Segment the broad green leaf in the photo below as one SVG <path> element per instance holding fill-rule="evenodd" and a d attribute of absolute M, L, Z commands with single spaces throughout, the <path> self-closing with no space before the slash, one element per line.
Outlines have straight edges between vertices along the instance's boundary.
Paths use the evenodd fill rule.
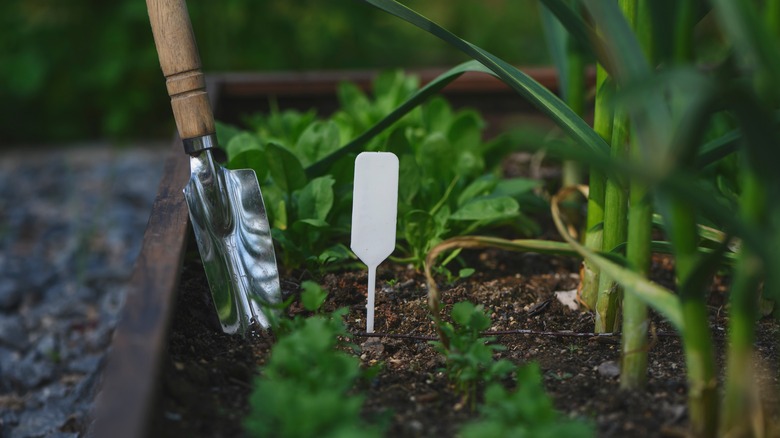
<path fill-rule="evenodd" d="M 233 134 L 228 142 L 224 143 L 224 148 L 227 155 L 228 162 L 231 162 L 238 155 L 247 151 L 263 151 L 264 148 L 260 140 L 257 136 L 245 131 L 240 131 Z"/>
<path fill-rule="evenodd" d="M 305 173 L 301 164 L 297 157 L 291 152 L 285 148 L 274 143 L 268 143 L 267 148 L 269 173 L 275 184 L 286 193 L 291 193 L 295 190 L 304 186 L 307 180 Z"/>
<path fill-rule="evenodd" d="M 460 193 L 457 200 L 457 206 L 461 207 L 468 202 L 478 197 L 490 195 L 494 190 L 499 182 L 496 177 L 492 175 L 486 175 L 475 180 Z"/>
<path fill-rule="evenodd" d="M 261 187 L 264 202 L 269 218 L 270 223 L 273 227 L 284 231 L 287 227 L 287 217 L 285 195 L 278 186 L 271 184 L 263 184 Z"/>
<path fill-rule="evenodd" d="M 508 179 L 503 179 L 499 180 L 492 194 L 498 196 L 508 196 L 516 198 L 533 190 L 541 186 L 542 186 L 542 181 L 525 178 L 512 178 Z"/>
<path fill-rule="evenodd" d="M 279 111 L 273 103 L 271 111 L 268 115 L 260 114 L 249 117 L 246 122 L 249 126 L 253 127 L 259 137 L 263 138 L 267 142 L 271 142 L 278 143 L 287 147 L 292 147 L 297 141 L 304 129 L 310 125 L 316 118 L 316 114 L 315 110 L 310 110 L 306 112 L 301 112 L 293 110 L 289 110 Z"/>
<path fill-rule="evenodd" d="M 422 141 L 416 154 L 417 162 L 425 176 L 433 178 L 440 181 L 446 181 L 450 180 L 455 169 L 453 169 L 453 153 L 450 143 L 444 133 L 438 132 L 432 132 Z"/>
<path fill-rule="evenodd" d="M 373 82 L 373 90 L 377 103 L 376 109 L 382 113 L 376 115 L 381 117 L 390 112 L 394 109 L 419 88 L 419 82 L 416 77 L 407 75 L 400 69 L 383 71 Z"/>
<path fill-rule="evenodd" d="M 509 218 L 518 214 L 519 208 L 517 201 L 510 197 L 503 196 L 499 197 L 489 197 L 476 199 L 464 205 L 456 211 L 450 217 L 451 220 L 462 220 L 489 221 Z"/>
<path fill-rule="evenodd" d="M 301 225 L 310 226 L 316 228 L 328 228 L 329 224 L 323 220 L 312 218 L 307 219 L 301 219 L 295 222 L 293 226 L 297 227 Z"/>
<path fill-rule="evenodd" d="M 268 174 L 267 154 L 263 151 L 257 150 L 247 150 L 236 155 L 226 164 L 229 169 L 250 169 L 255 171 L 258 181 L 264 181 Z"/>
<path fill-rule="evenodd" d="M 351 251 L 347 247 L 342 244 L 338 244 L 332 246 L 328 248 L 324 251 L 317 257 L 319 262 L 324 265 L 330 263 L 336 263 L 348 260 L 353 258 Z"/>
<path fill-rule="evenodd" d="M 297 193 L 297 210 L 299 219 L 315 219 L 325 221 L 334 203 L 334 194 L 333 189 L 334 179 L 329 174 L 312 180 Z"/>
<path fill-rule="evenodd" d="M 384 146 L 384 151 L 391 152 L 402 158 L 406 156 L 414 157 L 413 145 L 407 134 L 407 130 L 414 129 L 401 126 L 396 126 L 391 129 Z"/>
<path fill-rule="evenodd" d="M 422 177 L 422 172 L 417 164 L 415 157 L 409 154 L 400 155 L 399 166 L 399 200 L 401 209 L 404 204 L 411 205 L 419 191 Z"/>
<path fill-rule="evenodd" d="M 448 138 L 457 151 L 478 151 L 481 153 L 478 149 L 482 142 L 482 132 L 485 126 L 485 123 L 479 114 L 473 110 L 465 110 L 460 112 L 452 120 L 448 134 Z"/>
<path fill-rule="evenodd" d="M 224 149 L 226 149 L 226 147 L 232 138 L 244 131 L 232 125 L 216 121 L 215 123 L 217 139 L 219 145 Z"/>
<path fill-rule="evenodd" d="M 448 102 L 444 99 L 438 96 L 431 99 L 423 108 L 422 113 L 424 125 L 429 132 L 449 132 L 453 117 L 451 108 Z"/>
<path fill-rule="evenodd" d="M 340 134 L 339 129 L 335 122 L 331 121 L 315 121 L 308 126 L 301 134 L 295 146 L 295 150 L 300 157 L 303 165 L 305 166 L 316 161 L 338 149 L 340 145 Z"/>
<path fill-rule="evenodd" d="M 483 155 L 477 151 L 467 150 L 462 150 L 457 156 L 454 168 L 458 176 L 471 178 L 483 173 L 485 167 Z"/>
<path fill-rule="evenodd" d="M 339 85 L 337 92 L 342 111 L 348 115 L 357 126 L 363 128 L 371 125 L 370 114 L 371 105 L 369 100 L 359 87 L 352 83 L 344 82 Z"/>

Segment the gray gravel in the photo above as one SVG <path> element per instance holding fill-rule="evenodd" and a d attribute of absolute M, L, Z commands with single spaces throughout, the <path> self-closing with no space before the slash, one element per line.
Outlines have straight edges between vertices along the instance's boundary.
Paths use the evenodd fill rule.
<path fill-rule="evenodd" d="M 0 151 L 0 436 L 16 438 L 41 437 L 80 437 L 88 427 L 90 411 L 112 332 L 120 315 L 132 266 L 140 250 L 142 238 L 169 148 L 167 142 L 140 147 L 136 145 L 120 148 L 102 144 L 44 150 L 39 149 Z"/>

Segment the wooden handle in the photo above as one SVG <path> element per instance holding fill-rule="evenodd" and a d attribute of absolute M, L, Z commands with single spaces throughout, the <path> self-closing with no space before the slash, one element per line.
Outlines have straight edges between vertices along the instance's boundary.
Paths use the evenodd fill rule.
<path fill-rule="evenodd" d="M 214 121 L 206 90 L 205 80 L 201 68 L 201 64 L 185 0 L 147 0 L 147 8 L 161 67 L 166 80 L 166 84 L 179 134 L 183 140 L 215 133 Z"/>

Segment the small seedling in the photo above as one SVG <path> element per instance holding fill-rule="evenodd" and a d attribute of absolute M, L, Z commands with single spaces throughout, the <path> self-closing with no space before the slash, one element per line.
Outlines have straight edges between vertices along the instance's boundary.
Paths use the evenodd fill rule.
<path fill-rule="evenodd" d="M 451 314 L 454 324 L 442 322 L 439 329 L 447 341 L 436 341 L 431 343 L 446 359 L 446 372 L 449 378 L 456 386 L 463 396 L 471 402 L 472 410 L 475 406 L 477 385 L 481 383 L 489 384 L 504 377 L 514 370 L 514 366 L 510 361 L 503 359 L 497 361 L 493 360 L 493 353 L 505 349 L 499 344 L 489 344 L 496 338 L 488 337 L 482 337 L 480 333 L 490 327 L 491 321 L 484 311 L 481 305 L 476 306 L 469 302 L 461 302 L 454 305 Z"/>
<path fill-rule="evenodd" d="M 301 285 L 302 289 L 301 296 L 301 302 L 306 310 L 314 312 L 320 311 L 322 306 L 327 298 L 327 291 L 318 284 L 311 281 L 304 281 Z"/>
<path fill-rule="evenodd" d="M 479 409 L 482 418 L 467 425 L 461 430 L 459 436 L 466 438 L 501 437 L 559 437 L 582 438 L 595 436 L 592 426 L 585 422 L 563 418 L 554 408 L 551 400 L 543 387 L 541 374 L 537 364 L 533 363 L 517 368 L 517 390 L 509 391 L 497 383 L 490 384 L 485 392 L 485 402 Z"/>
<path fill-rule="evenodd" d="M 306 318 L 299 316 L 293 319 L 277 320 L 277 325 L 274 329 L 279 339 L 272 349 L 267 362 L 255 383 L 250 399 L 251 411 L 244 424 L 250 437 L 301 437 L 308 436 L 331 437 L 381 437 L 379 428 L 366 425 L 360 416 L 364 397 L 349 394 L 356 382 L 368 372 L 361 370 L 359 358 L 342 350 L 349 345 L 343 340 L 349 338 L 343 319 L 347 309 L 340 309 L 330 314 L 323 314 L 320 309 L 328 294 L 315 282 L 304 282 L 302 286 L 301 301 L 305 309 L 319 313 Z"/>

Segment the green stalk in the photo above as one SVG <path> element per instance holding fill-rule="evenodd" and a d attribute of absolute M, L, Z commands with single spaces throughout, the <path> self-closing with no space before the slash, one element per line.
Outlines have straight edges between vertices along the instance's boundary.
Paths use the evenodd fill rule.
<path fill-rule="evenodd" d="M 623 311 L 621 345 L 622 358 L 620 384 L 622 389 L 636 389 L 644 386 L 647 378 L 648 334 L 648 310 L 646 304 L 632 294 L 625 294 L 623 300 Z M 636 181 L 631 181 L 629 191 L 628 232 L 626 254 L 629 265 L 639 274 L 646 278 L 649 274 L 651 258 L 651 242 L 653 207 L 647 188 Z M 636 27 L 637 37 L 649 59 L 653 60 L 653 36 L 649 17 L 648 0 L 639 0 Z M 633 162 L 639 162 L 642 158 L 641 149 L 636 137 L 632 135 L 630 155 Z"/>
<path fill-rule="evenodd" d="M 626 241 L 627 229 L 627 194 L 625 185 L 620 181 L 610 177 L 606 182 L 605 187 L 602 250 L 611 251 L 616 247 Z M 616 330 L 618 309 L 620 301 L 621 290 L 611 277 L 604 275 L 599 275 L 598 293 L 596 305 L 595 326 L 594 331 L 599 332 L 607 332 Z M 612 157 L 626 158 L 629 138 L 629 124 L 627 112 L 616 110 L 614 114 L 611 139 L 610 144 Z M 636 0 L 619 0 L 618 5 L 632 28 L 636 26 Z"/>
<path fill-rule="evenodd" d="M 577 46 L 571 35 L 567 33 L 567 50 L 566 87 L 564 91 L 564 99 L 570 109 L 578 115 L 582 116 L 584 112 L 585 94 L 585 65 L 583 53 Z M 568 160 L 563 163 L 563 173 L 562 178 L 564 186 L 581 184 L 583 180 L 583 174 L 582 166 L 577 162 Z"/>
<path fill-rule="evenodd" d="M 623 300 L 622 351 L 621 388 L 628 389 L 640 388 L 646 383 L 647 367 L 648 333 L 648 313 L 647 306 L 633 294 L 625 294 Z M 649 273 L 651 254 L 650 247 L 651 239 L 653 207 L 646 188 L 640 184 L 633 182 L 630 188 L 630 207 L 628 221 L 627 258 L 630 266 L 637 272 L 646 278 Z"/>
<path fill-rule="evenodd" d="M 758 318 L 759 284 L 762 277 L 763 261 L 749 248 L 744 247 L 735 266 L 734 278 L 730 293 L 729 345 L 721 432 L 721 436 L 751 436 L 750 426 L 753 414 L 760 411 L 761 407 L 756 405 L 756 391 L 752 363 L 756 319 Z M 741 212 L 745 220 L 762 227 L 766 206 L 766 196 L 763 186 L 752 173 L 746 172 L 743 187 Z"/>
<path fill-rule="evenodd" d="M 605 191 L 604 215 L 602 245 L 602 251 L 611 251 L 626 241 L 627 231 L 627 194 L 624 184 L 613 177 L 606 180 Z M 598 294 L 596 305 L 595 332 L 610 332 L 616 330 L 617 312 L 620 300 L 621 290 L 612 278 L 602 273 L 599 277 Z M 613 130 L 611 146 L 611 152 L 614 157 L 623 158 L 627 157 L 627 143 L 629 139 L 628 118 L 624 111 L 616 110 L 613 122 Z"/>
<path fill-rule="evenodd" d="M 684 321 L 684 327 L 681 333 L 689 383 L 688 396 L 689 417 L 693 436 L 700 437 L 714 437 L 717 433 L 719 408 L 718 404 L 717 381 L 715 354 L 710 332 L 705 287 L 700 281 L 689 281 L 695 272 L 700 257 L 697 253 L 698 237 L 695 210 L 688 204 L 678 199 L 673 199 L 668 203 L 669 223 L 669 236 L 674 248 L 677 279 Z M 677 22 L 675 28 L 675 62 L 681 65 L 685 65 L 693 61 L 693 30 L 696 23 L 692 12 L 693 0 L 682 0 L 678 5 Z M 693 163 L 679 163 L 683 167 Z"/>
<path fill-rule="evenodd" d="M 689 407 L 689 415 L 694 437 L 714 437 L 717 430 L 718 407 L 717 396 L 717 387 L 714 350 L 709 329 L 709 322 L 704 290 L 688 282 L 696 267 L 698 260 L 697 248 L 698 238 L 694 209 L 684 201 L 672 200 L 669 206 L 669 234 L 675 250 L 677 281 L 681 288 L 679 292 L 684 322 L 682 335 L 689 385 L 688 403 Z"/>
<path fill-rule="evenodd" d="M 593 167 L 589 171 L 589 193 L 588 197 L 586 231 L 584 243 L 587 248 L 593 251 L 602 251 L 602 245 L 604 210 L 604 203 L 606 179 L 602 172 Z M 613 112 L 611 104 L 608 100 L 609 90 L 608 74 L 602 66 L 598 64 L 596 76 L 596 90 L 594 114 L 594 129 L 607 143 L 611 141 Z M 581 293 L 581 299 L 589 308 L 594 309 L 596 305 L 598 293 L 599 271 L 597 267 L 587 260 L 583 264 L 580 289 Z"/>

